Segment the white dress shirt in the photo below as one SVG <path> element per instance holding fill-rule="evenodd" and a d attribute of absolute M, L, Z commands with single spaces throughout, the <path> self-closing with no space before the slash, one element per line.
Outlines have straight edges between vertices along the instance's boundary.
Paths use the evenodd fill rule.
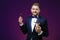
<path fill-rule="evenodd" d="M 33 33 L 33 31 L 34 27 L 36 23 L 35 23 L 37 20 L 37 18 L 32 18 L 31 23 L 31 28 Z"/>

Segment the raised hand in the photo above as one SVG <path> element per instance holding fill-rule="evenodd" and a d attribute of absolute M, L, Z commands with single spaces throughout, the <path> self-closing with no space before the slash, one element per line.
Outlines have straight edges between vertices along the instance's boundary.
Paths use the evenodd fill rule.
<path fill-rule="evenodd" d="M 21 15 L 18 19 L 18 21 L 21 25 L 23 22 L 23 17 Z"/>

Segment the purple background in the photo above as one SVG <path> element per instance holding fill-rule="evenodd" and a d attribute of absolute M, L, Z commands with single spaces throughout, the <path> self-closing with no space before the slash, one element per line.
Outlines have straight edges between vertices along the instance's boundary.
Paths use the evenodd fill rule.
<path fill-rule="evenodd" d="M 60 31 L 59 33 L 60 27 L 59 23 L 60 25 L 60 18 L 59 20 L 60 14 L 59 12 L 60 10 L 59 6 L 60 8 L 59 3 L 59 1 L 55 0 L 38 0 L 40 1 L 36 0 L 3 0 L 1 1 L 0 2 L 1 5 L 0 6 L 1 11 L 0 14 L 0 40 L 25 40 L 26 39 L 26 35 L 23 34 L 20 29 L 18 25 L 18 18 L 21 14 L 22 15 L 24 19 L 24 21 L 26 17 L 30 15 L 31 15 L 30 12 L 30 8 L 32 3 L 37 2 L 39 2 L 41 6 L 41 16 L 47 18 L 49 31 L 49 36 L 46 38 L 42 38 L 45 40 L 60 40 L 59 38 L 60 36 Z"/>

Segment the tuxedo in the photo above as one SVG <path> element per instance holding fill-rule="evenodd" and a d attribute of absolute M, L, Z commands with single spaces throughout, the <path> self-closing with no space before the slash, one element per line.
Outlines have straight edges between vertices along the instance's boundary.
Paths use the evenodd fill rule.
<path fill-rule="evenodd" d="M 41 30 L 44 32 L 40 35 L 38 35 L 38 34 L 35 30 L 35 29 L 34 27 L 32 32 L 32 29 L 31 24 L 32 18 L 33 18 L 35 17 L 31 16 L 27 18 L 24 24 L 25 25 L 19 26 L 24 34 L 28 33 L 27 34 L 27 39 L 25 40 L 32 40 L 30 39 L 35 40 L 42 40 L 42 37 L 47 37 L 48 35 L 48 29 L 47 20 L 46 19 L 41 17 L 41 16 L 36 17 L 37 19 L 36 23 L 37 22 L 40 22 Z"/>

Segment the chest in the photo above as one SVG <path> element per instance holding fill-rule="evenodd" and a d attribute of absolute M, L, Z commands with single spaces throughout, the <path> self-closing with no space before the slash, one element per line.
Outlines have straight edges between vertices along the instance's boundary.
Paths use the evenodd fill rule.
<path fill-rule="evenodd" d="M 36 21 L 40 22 L 41 25 L 44 25 L 44 20 L 40 18 L 39 19 L 35 18 L 30 18 L 29 20 L 28 18 L 27 24 L 28 30 L 33 31 L 35 24 L 35 22 L 38 22 Z"/>

